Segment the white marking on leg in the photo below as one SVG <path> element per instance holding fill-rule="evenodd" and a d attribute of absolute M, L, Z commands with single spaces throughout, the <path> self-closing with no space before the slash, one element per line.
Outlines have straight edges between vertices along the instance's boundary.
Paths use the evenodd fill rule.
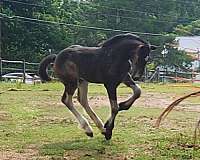
<path fill-rule="evenodd" d="M 94 122 L 97 127 L 99 128 L 102 133 L 105 133 L 105 129 L 102 121 L 96 114 L 93 110 L 89 105 L 87 97 L 88 87 L 88 83 L 86 82 L 81 82 L 81 84 L 79 86 L 79 91 L 80 95 L 77 96 L 79 96 L 78 99 L 80 103 L 84 108 L 87 113 Z"/>
<path fill-rule="evenodd" d="M 83 128 L 85 131 L 87 135 L 92 135 L 93 133 L 92 129 L 87 120 L 87 119 L 82 116 L 74 107 L 72 101 L 72 95 L 67 95 L 66 93 L 66 98 L 67 99 L 63 100 L 63 102 L 69 109 L 74 115 L 80 124 L 81 128 Z"/>

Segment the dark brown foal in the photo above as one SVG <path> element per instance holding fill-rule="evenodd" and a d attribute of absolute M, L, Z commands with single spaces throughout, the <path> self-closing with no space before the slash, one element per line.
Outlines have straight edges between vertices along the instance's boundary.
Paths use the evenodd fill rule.
<path fill-rule="evenodd" d="M 155 48 L 135 35 L 131 34 L 122 34 L 113 37 L 109 39 L 103 43 L 98 47 L 85 47 L 78 45 L 74 45 L 63 50 L 57 55 L 51 55 L 46 57 L 41 61 L 39 71 L 40 76 L 43 81 L 47 81 L 51 80 L 47 73 L 47 68 L 50 63 L 54 63 L 54 71 L 57 76 L 64 85 L 65 86 L 65 90 L 62 97 L 62 101 L 67 107 L 74 115 L 77 119 L 87 135 L 92 137 L 93 133 L 92 129 L 88 122 L 76 109 L 73 104 L 72 99 L 74 93 L 77 88 L 78 90 L 78 100 L 93 121 L 100 130 L 105 136 L 107 140 L 111 139 L 114 126 L 115 119 L 119 111 L 129 109 L 136 99 L 140 98 L 141 91 L 139 86 L 135 84 L 132 78 L 137 78 L 141 77 L 144 71 L 145 66 L 148 60 L 150 51 Z M 87 97 L 88 87 L 88 82 L 95 83 L 100 83 L 104 85 L 107 91 L 110 103 L 111 109 L 111 114 L 109 118 L 104 125 L 100 118 L 98 117 L 89 105 Z M 126 101 L 122 102 L 118 105 L 117 99 L 117 95 L 116 90 L 120 83 L 125 83 L 129 87 L 133 89 L 133 95 Z"/>

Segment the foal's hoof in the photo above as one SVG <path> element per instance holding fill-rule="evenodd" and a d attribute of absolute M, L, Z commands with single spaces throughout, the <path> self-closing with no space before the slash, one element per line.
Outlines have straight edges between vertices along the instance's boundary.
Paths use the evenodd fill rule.
<path fill-rule="evenodd" d="M 109 130 L 106 130 L 105 136 L 106 140 L 110 140 L 112 137 L 112 130 L 108 129 Z"/>
<path fill-rule="evenodd" d="M 87 136 L 92 137 L 93 137 L 93 132 L 91 132 L 89 133 L 85 132 Z"/>
<path fill-rule="evenodd" d="M 104 127 L 106 130 L 104 134 L 104 135 L 106 139 L 106 140 L 110 140 L 112 137 L 112 129 L 110 129 L 109 125 L 109 121 L 107 121 L 104 126 Z"/>

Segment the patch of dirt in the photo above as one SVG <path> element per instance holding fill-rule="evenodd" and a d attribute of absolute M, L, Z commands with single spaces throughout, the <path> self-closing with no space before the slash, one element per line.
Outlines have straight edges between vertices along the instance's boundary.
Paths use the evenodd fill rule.
<path fill-rule="evenodd" d="M 80 160 L 84 158 L 85 159 L 95 159 L 96 156 L 97 157 L 99 158 L 97 159 L 108 160 L 127 160 L 127 157 L 122 155 L 115 155 L 108 153 L 99 153 L 97 150 L 97 153 L 91 152 L 93 151 L 89 152 L 91 151 L 77 150 L 69 150 L 71 151 L 67 151 L 64 155 L 64 160 Z M 95 157 L 93 156 L 95 155 Z"/>
<path fill-rule="evenodd" d="M 12 150 L 2 151 L 0 151 L 0 159 L 3 160 L 30 160 L 35 159 L 37 158 L 39 154 L 37 153 L 39 152 L 33 149 L 26 149 L 24 150 L 22 151 L 24 152 L 19 152 L 21 153 Z"/>
<path fill-rule="evenodd" d="M 0 121 L 5 121 L 9 119 L 10 117 L 10 116 L 7 112 L 3 111 L 0 111 Z"/>
<path fill-rule="evenodd" d="M 133 105 L 134 106 L 140 107 L 161 108 L 165 108 L 175 100 L 180 97 L 175 95 L 167 93 L 152 93 L 150 92 L 146 93 L 144 92 L 139 99 L 137 99 Z M 93 97 L 89 97 L 89 103 L 91 107 L 109 106 L 109 100 L 107 96 L 96 96 L 98 97 L 91 96 Z M 175 108 L 179 110 L 184 110 L 191 111 L 200 112 L 200 100 L 199 103 L 192 103 L 187 101 L 183 101 Z M 124 96 L 118 96 L 118 102 L 121 102 L 126 100 L 132 95 L 126 95 L 128 96 L 122 95 Z M 79 103 L 74 98 L 74 103 L 77 104 Z M 197 99 L 200 97 L 196 97 Z"/>
<path fill-rule="evenodd" d="M 137 159 L 135 158 L 141 156 L 141 150 L 140 152 L 136 151 L 139 149 L 137 148 L 142 148 L 143 152 L 143 155 L 145 155 L 149 157 L 150 157 L 155 154 L 155 152 L 154 154 L 155 150 L 151 143 L 145 142 L 145 144 L 134 144 L 130 145 L 129 151 L 130 151 L 127 155 L 127 159 Z M 134 150 L 135 152 L 132 151 Z"/>
<path fill-rule="evenodd" d="M 154 126 L 156 119 L 156 118 L 146 116 L 130 117 L 127 118 L 126 116 L 118 114 L 120 115 L 117 116 L 122 118 L 121 119 L 118 125 L 119 126 L 124 128 L 125 127 L 128 125 L 128 126 L 135 127 L 135 124 L 141 124 L 147 126 Z"/>
<path fill-rule="evenodd" d="M 59 117 L 45 116 L 40 116 L 42 117 L 37 117 L 39 118 L 35 120 L 33 125 L 36 126 L 40 126 L 40 125 L 48 123 L 49 124 L 61 124 L 70 125 L 76 123 L 77 123 L 75 119 L 74 118 L 72 119 L 68 118 L 70 117 L 64 118 Z"/>
<path fill-rule="evenodd" d="M 133 106 L 142 107 L 161 108 L 165 108 L 175 100 L 181 97 L 176 95 L 177 94 L 169 93 L 158 93 L 146 91 L 142 91 L 141 97 L 134 102 Z M 88 96 L 88 100 L 91 107 L 97 107 L 108 106 L 110 105 L 109 101 L 108 96 L 98 95 L 96 96 Z M 200 112 L 200 102 L 196 101 L 196 103 L 192 103 L 189 101 L 190 97 L 189 99 L 182 102 L 174 109 L 188 110 L 191 111 Z M 48 107 L 53 105 L 57 107 L 62 107 L 64 106 L 60 100 L 60 98 L 59 98 L 55 101 L 49 100 L 41 102 L 43 103 L 42 106 L 44 107 Z M 132 95 L 130 94 L 128 95 L 124 95 L 118 96 L 118 102 L 121 102 L 126 100 Z M 74 96 L 73 101 L 73 102 L 75 106 L 79 105 L 80 106 L 79 102 L 77 100 L 76 96 Z M 34 104 L 30 104 L 36 106 L 40 106 L 41 101 L 34 101 Z M 192 98 L 198 99 L 200 97 L 194 97 Z M 57 96 L 59 97 L 61 95 L 60 92 Z"/>
<path fill-rule="evenodd" d="M 141 97 L 137 100 L 136 101 L 133 105 L 137 106 L 146 107 L 162 107 L 168 104 L 169 104 L 170 99 L 169 95 L 165 94 L 147 93 L 143 93 Z M 98 107 L 111 105 L 109 103 L 109 100 L 107 96 L 98 96 L 96 97 L 92 96 L 91 98 L 90 96 L 88 100 L 91 107 Z M 126 95 L 128 96 L 122 95 L 124 96 L 118 96 L 118 102 L 121 102 L 126 100 L 132 95 Z M 79 103 L 74 99 L 74 103 L 77 104 Z"/>

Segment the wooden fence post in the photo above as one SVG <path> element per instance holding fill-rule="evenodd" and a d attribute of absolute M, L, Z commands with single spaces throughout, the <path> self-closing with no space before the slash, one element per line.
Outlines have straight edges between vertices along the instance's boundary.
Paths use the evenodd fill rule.
<path fill-rule="evenodd" d="M 177 83 L 178 82 L 177 77 L 178 79 L 177 71 L 176 67 L 175 69 L 175 82 Z"/>
<path fill-rule="evenodd" d="M 157 82 L 161 81 L 160 80 L 160 72 L 159 68 L 156 68 L 157 74 Z"/>
<path fill-rule="evenodd" d="M 3 71 L 2 64 L 2 58 L 0 56 L 0 81 L 2 78 Z"/>
<path fill-rule="evenodd" d="M 193 74 L 194 71 L 192 69 L 191 74 L 191 82 L 194 83 Z"/>
<path fill-rule="evenodd" d="M 23 63 L 23 83 L 25 83 L 26 77 L 26 63 L 24 58 Z"/>
<path fill-rule="evenodd" d="M 144 75 L 145 75 L 144 81 L 148 80 L 148 72 L 147 67 L 145 67 L 145 71 Z"/>

